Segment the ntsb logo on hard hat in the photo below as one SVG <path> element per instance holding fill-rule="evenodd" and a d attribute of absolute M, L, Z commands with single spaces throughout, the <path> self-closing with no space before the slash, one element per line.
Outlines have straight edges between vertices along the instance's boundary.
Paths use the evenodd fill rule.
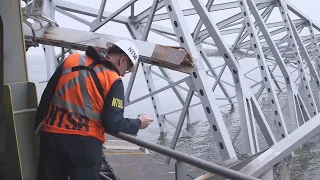
<path fill-rule="evenodd" d="M 134 43 L 128 40 L 120 40 L 113 43 L 114 44 L 123 50 L 127 55 L 131 61 L 134 67 L 137 62 L 139 57 L 139 53 L 138 49 Z"/>
<path fill-rule="evenodd" d="M 129 51 L 132 55 L 135 61 L 136 60 L 137 60 L 138 57 L 135 51 L 132 47 L 129 47 L 128 51 L 129 49 Z"/>

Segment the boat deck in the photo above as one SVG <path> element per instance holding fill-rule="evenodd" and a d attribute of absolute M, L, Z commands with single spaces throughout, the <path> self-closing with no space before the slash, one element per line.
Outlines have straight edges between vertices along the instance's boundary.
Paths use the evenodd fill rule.
<path fill-rule="evenodd" d="M 146 151 L 142 149 L 138 146 L 134 144 L 116 138 L 108 134 L 106 142 L 104 145 L 104 154 L 106 155 L 106 159 L 113 174 L 117 180 L 175 180 L 175 168 L 163 162 L 158 161 L 148 154 L 147 149 Z"/>

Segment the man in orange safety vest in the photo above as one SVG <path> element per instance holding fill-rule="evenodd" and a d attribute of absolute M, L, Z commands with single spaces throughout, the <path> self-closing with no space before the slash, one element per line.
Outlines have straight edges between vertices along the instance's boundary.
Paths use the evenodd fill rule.
<path fill-rule="evenodd" d="M 58 66 L 55 72 L 49 81 L 42 95 L 35 119 L 35 127 L 40 134 L 40 151 L 38 175 L 38 180 L 67 180 L 68 176 L 72 180 L 98 180 L 103 159 L 102 147 L 105 141 L 105 137 L 104 133 L 113 133 L 122 132 L 130 134 L 135 134 L 141 129 L 145 129 L 153 121 L 151 117 L 143 115 L 136 119 L 124 118 L 124 89 L 121 77 L 134 68 L 139 58 L 139 53 L 137 48 L 132 42 L 125 40 L 121 40 L 109 45 L 105 56 L 100 54 L 99 49 L 89 46 L 84 55 L 76 53 L 70 55 L 62 64 Z"/>

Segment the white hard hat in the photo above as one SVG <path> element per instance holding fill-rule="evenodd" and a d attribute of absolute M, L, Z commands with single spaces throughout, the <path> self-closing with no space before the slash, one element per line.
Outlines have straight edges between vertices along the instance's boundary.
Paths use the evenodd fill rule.
<path fill-rule="evenodd" d="M 139 57 L 139 53 L 138 49 L 135 44 L 130 41 L 126 40 L 121 40 L 117 41 L 111 44 L 113 44 L 117 46 L 124 51 L 131 61 L 133 65 L 133 67 L 135 66 L 138 61 Z"/>

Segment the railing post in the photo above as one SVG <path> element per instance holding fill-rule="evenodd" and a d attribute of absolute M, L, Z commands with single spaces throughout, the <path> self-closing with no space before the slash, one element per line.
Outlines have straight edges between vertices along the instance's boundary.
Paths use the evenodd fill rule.
<path fill-rule="evenodd" d="M 186 180 L 187 178 L 186 172 L 186 168 L 184 163 L 180 161 L 176 161 L 175 166 L 175 176 L 176 178 L 174 179 L 179 180 Z"/>

